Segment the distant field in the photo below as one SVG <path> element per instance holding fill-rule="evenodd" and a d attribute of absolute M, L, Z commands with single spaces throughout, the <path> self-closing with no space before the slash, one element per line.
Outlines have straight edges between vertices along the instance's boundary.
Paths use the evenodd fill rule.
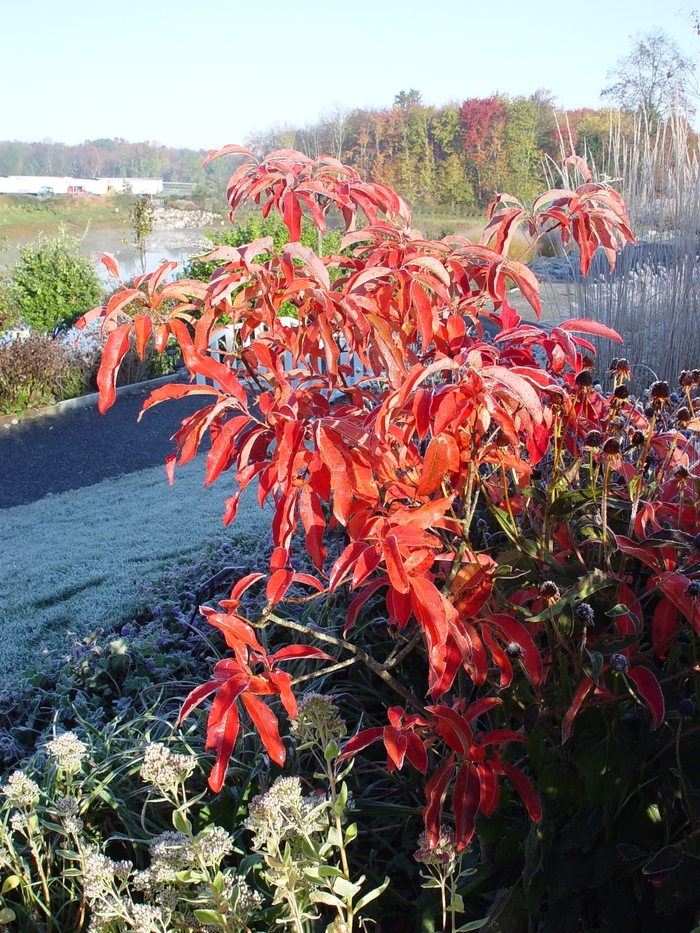
<path fill-rule="evenodd" d="M 0 238 L 6 237 L 11 241 L 16 238 L 25 239 L 42 232 L 48 235 L 56 234 L 63 225 L 69 234 L 83 234 L 88 223 L 94 229 L 122 225 L 128 226 L 127 210 L 116 203 L 113 198 L 59 196 L 47 198 L 39 198 L 27 195 L 0 195 Z"/>

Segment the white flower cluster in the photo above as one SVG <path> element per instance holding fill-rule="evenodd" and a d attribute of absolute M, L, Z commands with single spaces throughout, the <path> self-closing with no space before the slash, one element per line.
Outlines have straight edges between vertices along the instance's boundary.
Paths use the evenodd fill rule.
<path fill-rule="evenodd" d="M 176 787 L 190 776 L 195 766 L 195 760 L 190 756 L 174 753 L 161 743 L 152 743 L 146 749 L 140 775 L 143 781 L 153 785 L 162 790 L 168 790 Z"/>
<path fill-rule="evenodd" d="M 266 847 L 269 840 L 273 839 L 277 844 L 285 839 L 324 831 L 328 827 L 327 796 L 318 795 L 302 796 L 300 779 L 296 777 L 279 777 L 266 794 L 254 797 L 249 807 L 249 814 L 244 824 L 254 835 L 253 848 L 258 850 Z"/>
<path fill-rule="evenodd" d="M 186 869 L 195 861 L 195 852 L 187 836 L 181 832 L 167 831 L 151 839 L 150 848 L 151 864 L 149 869 L 151 882 L 160 884 L 175 882 L 177 873 Z"/>
<path fill-rule="evenodd" d="M 135 933 L 156 933 L 164 928 L 164 917 L 162 908 L 148 905 L 131 903 L 129 906 L 132 917 L 132 928 Z"/>
<path fill-rule="evenodd" d="M 201 860 L 207 866 L 216 867 L 221 859 L 233 851 L 234 843 L 232 838 L 222 827 L 212 824 L 200 832 L 195 838 L 195 846 Z"/>
<path fill-rule="evenodd" d="M 75 797 L 69 796 L 56 799 L 54 805 L 64 827 L 69 833 L 76 835 L 80 833 L 84 827 L 83 820 L 78 816 L 79 802 Z"/>
<path fill-rule="evenodd" d="M 88 846 L 83 851 L 84 864 L 83 875 L 83 890 L 86 898 L 101 898 L 111 893 L 116 879 L 127 880 L 133 866 L 130 861 L 124 860 L 116 862 L 104 855 L 95 846 Z"/>
<path fill-rule="evenodd" d="M 10 776 L 6 784 L 0 787 L 0 791 L 7 797 L 11 805 L 26 808 L 33 808 L 38 802 L 40 794 L 40 789 L 37 784 L 20 770 L 15 770 Z"/>
<path fill-rule="evenodd" d="M 61 734 L 46 744 L 46 749 L 49 755 L 56 760 L 59 767 L 66 771 L 75 771 L 79 770 L 87 753 L 87 747 L 73 732 L 69 731 Z"/>
<path fill-rule="evenodd" d="M 333 739 L 338 740 L 345 736 L 347 732 L 346 724 L 340 716 L 338 708 L 330 697 L 322 694 L 310 692 L 299 698 L 297 718 L 291 723 L 291 731 L 301 745 L 317 741 L 324 747 Z"/>
<path fill-rule="evenodd" d="M 234 880 L 238 891 L 238 895 L 235 909 L 237 915 L 245 919 L 251 917 L 262 908 L 263 902 L 263 897 L 259 892 L 253 889 L 248 885 L 243 876 L 236 876 Z"/>

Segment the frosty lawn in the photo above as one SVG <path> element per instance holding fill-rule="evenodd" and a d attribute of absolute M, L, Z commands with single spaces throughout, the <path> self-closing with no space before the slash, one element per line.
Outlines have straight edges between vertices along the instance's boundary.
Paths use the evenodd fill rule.
<path fill-rule="evenodd" d="M 259 509 L 253 493 L 243 496 L 235 524 L 226 530 L 221 520 L 225 499 L 233 493 L 233 484 L 224 478 L 209 489 L 203 487 L 204 457 L 200 457 L 176 472 L 175 484 L 170 488 L 162 466 L 0 512 L 0 640 L 3 658 L 2 679 L 18 674 L 41 652 L 54 656 L 64 654 L 74 635 L 80 638 L 98 627 L 108 629 L 129 618 L 138 603 L 139 589 L 132 581 L 152 580 L 173 563 L 189 564 L 212 539 L 226 535 L 235 549 L 237 536 L 269 533 L 270 514 Z"/>

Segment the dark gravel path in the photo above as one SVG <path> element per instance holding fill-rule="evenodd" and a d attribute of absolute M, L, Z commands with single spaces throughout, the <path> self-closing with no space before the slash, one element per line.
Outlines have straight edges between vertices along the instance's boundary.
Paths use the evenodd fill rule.
<path fill-rule="evenodd" d="M 138 390 L 133 393 L 121 395 L 103 417 L 94 406 L 29 419 L 10 426 L 0 426 L 0 509 L 29 503 L 46 496 L 93 485 L 105 479 L 164 464 L 166 456 L 174 452 L 175 446 L 171 439 L 183 419 L 202 407 L 202 397 L 162 403 L 147 411 L 139 424 L 137 418 L 148 391 Z"/>

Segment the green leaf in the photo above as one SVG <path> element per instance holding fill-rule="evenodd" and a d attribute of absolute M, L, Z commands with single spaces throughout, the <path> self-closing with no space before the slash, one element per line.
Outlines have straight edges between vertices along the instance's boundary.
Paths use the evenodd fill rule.
<path fill-rule="evenodd" d="M 1 891 L 2 895 L 4 895 L 18 886 L 21 882 L 20 877 L 16 875 L 9 875 L 3 883 Z"/>
<path fill-rule="evenodd" d="M 173 826 L 177 831 L 189 836 L 192 836 L 192 826 L 190 822 L 184 814 L 179 810 L 175 810 L 172 817 Z"/>
<path fill-rule="evenodd" d="M 341 751 L 339 746 L 337 742 L 333 738 L 328 744 L 324 752 L 325 761 L 329 762 L 336 758 L 340 755 Z"/>
<path fill-rule="evenodd" d="M 604 656 L 599 652 L 586 649 L 590 663 L 583 663 L 584 672 L 595 682 L 596 686 L 600 686 L 600 679 L 604 662 Z"/>
<path fill-rule="evenodd" d="M 344 841 L 346 845 L 353 841 L 357 837 L 358 831 L 356 823 L 352 823 L 347 826 L 344 833 Z"/>
<path fill-rule="evenodd" d="M 489 918 L 487 917 L 480 920 L 474 921 L 461 926 L 457 929 L 456 933 L 469 933 L 469 931 L 479 930 L 487 923 Z"/>
<path fill-rule="evenodd" d="M 0 910 L 0 925 L 8 924 L 12 922 L 16 919 L 16 915 L 12 909 L 6 907 Z"/>
<path fill-rule="evenodd" d="M 329 892 L 325 891 L 312 891 L 309 895 L 309 899 L 314 903 L 320 903 L 339 908 L 344 908 L 345 906 L 342 900 Z"/>
<path fill-rule="evenodd" d="M 327 842 L 332 845 L 339 847 L 342 847 L 342 838 L 339 831 L 335 826 L 330 826 L 327 837 Z"/>
<path fill-rule="evenodd" d="M 343 782 L 340 792 L 337 797 L 333 809 L 337 815 L 342 815 L 347 803 L 348 795 L 347 783 Z"/>
<path fill-rule="evenodd" d="M 341 876 L 335 879 L 332 886 L 335 893 L 344 898 L 351 899 L 361 890 L 361 883 L 353 883 Z"/>
<path fill-rule="evenodd" d="M 447 910 L 448 912 L 457 913 L 464 913 L 464 901 L 461 895 L 455 894 Z"/>
<path fill-rule="evenodd" d="M 382 894 L 389 884 L 390 880 L 387 875 L 381 885 L 373 889 L 364 895 L 357 903 L 354 907 L 355 914 L 359 913 L 367 904 L 374 900 Z"/>
<path fill-rule="evenodd" d="M 195 909 L 193 912 L 196 919 L 201 923 L 207 925 L 213 925 L 219 928 L 223 928 L 222 919 L 221 915 L 217 911 L 209 909 Z"/>
<path fill-rule="evenodd" d="M 212 888 L 218 897 L 221 898 L 224 888 L 224 877 L 220 870 L 218 871 L 216 876 L 212 882 Z"/>

